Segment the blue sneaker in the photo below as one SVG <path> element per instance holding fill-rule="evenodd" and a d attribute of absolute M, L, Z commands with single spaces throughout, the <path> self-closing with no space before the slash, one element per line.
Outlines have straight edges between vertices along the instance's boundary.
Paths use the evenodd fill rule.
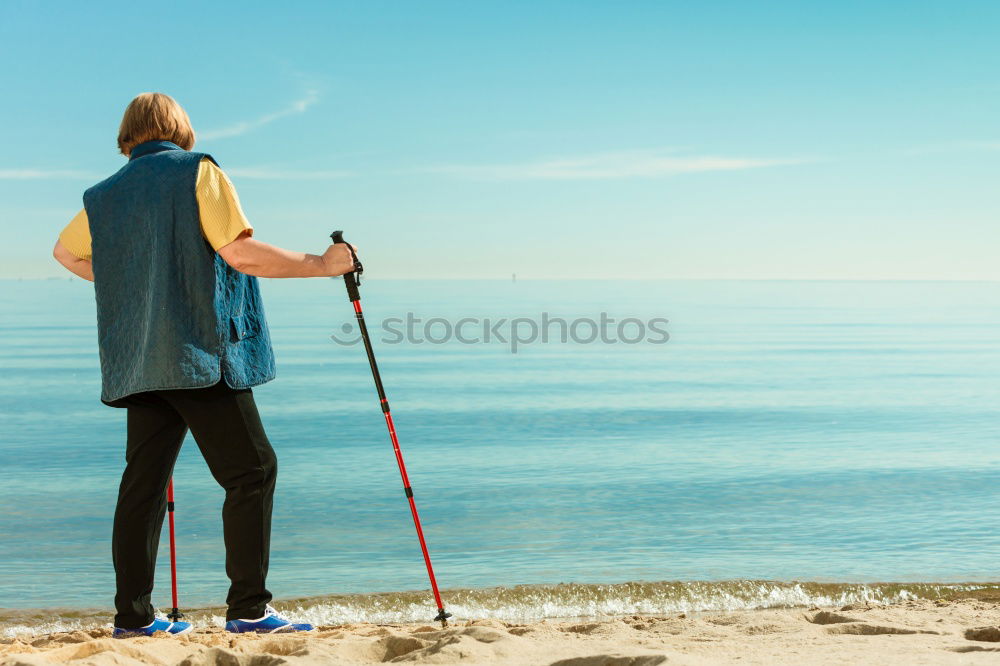
<path fill-rule="evenodd" d="M 157 618 L 147 626 L 136 629 L 126 629 L 115 627 L 113 633 L 113 638 L 127 638 L 143 636 L 151 636 L 156 632 L 160 631 L 175 635 L 185 634 L 193 630 L 192 624 L 185 622 L 171 622 L 167 620 Z"/>
<path fill-rule="evenodd" d="M 226 630 L 233 633 L 280 633 L 306 631 L 310 631 L 314 629 L 313 625 L 305 623 L 293 623 L 289 620 L 279 615 L 275 609 L 267 604 L 264 616 L 253 620 L 245 619 L 230 620 L 225 625 Z"/>

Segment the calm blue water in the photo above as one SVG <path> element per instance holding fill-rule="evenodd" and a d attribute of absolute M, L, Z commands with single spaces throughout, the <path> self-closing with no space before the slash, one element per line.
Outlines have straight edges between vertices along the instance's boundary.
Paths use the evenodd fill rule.
<path fill-rule="evenodd" d="M 671 338 L 666 344 L 528 344 L 512 354 L 507 344 L 375 344 L 439 582 L 444 589 L 569 582 L 772 580 L 829 581 L 983 581 L 1000 579 L 1000 285 L 991 283 L 724 282 L 370 282 L 363 286 L 363 304 L 377 339 L 385 317 L 541 317 L 665 317 Z M 425 571 L 362 347 L 336 345 L 329 336 L 354 319 L 340 280 L 263 282 L 279 370 L 279 379 L 254 391 L 279 462 L 270 586 L 279 598 L 426 589 Z M 118 480 L 123 466 L 124 412 L 100 405 L 92 288 L 79 280 L 2 282 L 0 338 L 0 607 L 108 607 L 114 594 L 109 539 Z M 222 494 L 190 439 L 175 469 L 181 597 L 187 605 L 221 603 L 226 592 L 220 518 Z M 164 535 L 156 601 L 167 606 L 169 577 Z"/>

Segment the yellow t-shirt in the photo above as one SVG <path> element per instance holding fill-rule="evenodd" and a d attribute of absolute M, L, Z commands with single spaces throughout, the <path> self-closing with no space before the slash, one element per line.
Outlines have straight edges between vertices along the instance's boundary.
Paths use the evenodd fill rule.
<path fill-rule="evenodd" d="M 196 182 L 196 196 L 199 208 L 202 233 L 213 249 L 217 250 L 233 241 L 244 231 L 252 235 L 253 229 L 242 211 L 236 191 L 226 174 L 211 160 L 204 158 L 200 162 Z M 86 210 L 82 209 L 61 232 L 59 240 L 73 255 L 81 259 L 88 260 L 92 259 L 91 238 Z"/>

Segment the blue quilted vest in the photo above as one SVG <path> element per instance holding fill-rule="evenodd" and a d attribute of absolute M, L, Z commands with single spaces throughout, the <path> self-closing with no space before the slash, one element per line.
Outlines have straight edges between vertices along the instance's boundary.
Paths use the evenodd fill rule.
<path fill-rule="evenodd" d="M 231 388 L 247 388 L 274 379 L 275 365 L 257 279 L 232 269 L 212 248 L 202 234 L 195 187 L 200 160 L 210 155 L 187 151 L 168 141 L 150 141 L 135 146 L 125 167 L 83 193 L 90 228 L 102 380 L 102 401 L 108 404 L 135 393 L 152 390 L 209 387 L 223 379 Z"/>

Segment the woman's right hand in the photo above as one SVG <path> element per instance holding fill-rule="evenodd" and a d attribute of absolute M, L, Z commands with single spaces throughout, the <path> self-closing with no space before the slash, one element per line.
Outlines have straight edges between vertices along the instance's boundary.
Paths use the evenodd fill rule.
<path fill-rule="evenodd" d="M 351 253 L 351 247 L 357 254 L 357 247 L 345 243 L 339 243 L 335 244 L 331 244 L 322 256 L 322 259 L 326 275 L 331 277 L 338 276 L 354 271 L 354 260 Z"/>

